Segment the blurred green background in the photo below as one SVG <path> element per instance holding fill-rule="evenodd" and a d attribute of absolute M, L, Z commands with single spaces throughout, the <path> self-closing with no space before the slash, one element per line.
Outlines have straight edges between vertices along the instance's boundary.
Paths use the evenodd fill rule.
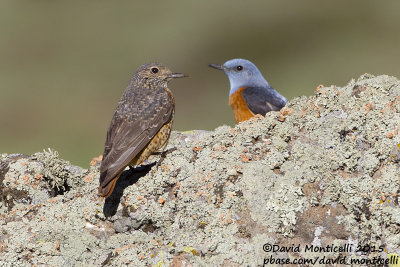
<path fill-rule="evenodd" d="M 207 63 L 222 63 L 229 59 L 241 57 L 254 61 L 271 85 L 289 99 L 302 95 L 311 95 L 318 85 L 344 85 L 351 79 L 366 73 L 400 76 L 400 0 L 378 1 L 360 0 L 346 1 L 294 0 L 252 1 L 235 0 L 223 1 L 120 1 L 116 4 L 109 1 L 27 1 L 1 0 L 0 5 L 0 153 L 34 153 L 48 147 L 58 150 L 63 158 L 86 168 L 92 157 L 102 154 L 107 129 L 117 103 L 131 76 L 139 65 L 154 61 L 162 62 L 174 71 L 187 73 L 191 77 L 171 82 L 176 102 L 175 130 L 205 129 L 210 130 L 224 124 L 234 125 L 233 115 L 227 103 L 229 86 L 227 77 L 221 72 L 207 67 Z"/>

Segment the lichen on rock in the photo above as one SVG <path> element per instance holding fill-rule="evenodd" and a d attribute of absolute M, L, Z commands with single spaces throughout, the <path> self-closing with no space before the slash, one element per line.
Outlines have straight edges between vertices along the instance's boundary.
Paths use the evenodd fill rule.
<path fill-rule="evenodd" d="M 179 266 L 185 264 L 195 266 L 259 266 L 270 256 L 277 258 L 314 258 L 322 254 L 302 250 L 298 252 L 265 252 L 262 245 L 266 243 L 289 247 L 293 244 L 324 246 L 334 244 L 384 246 L 386 250 L 367 253 L 342 253 L 349 258 L 387 257 L 388 253 L 399 253 L 400 212 L 398 201 L 400 172 L 396 149 L 400 143 L 400 83 L 395 77 L 364 75 L 343 87 L 329 87 L 319 86 L 313 96 L 294 98 L 282 111 L 268 113 L 265 118 L 260 116 L 232 127 L 222 126 L 212 131 L 173 132 L 168 148 L 177 147 L 175 151 L 168 154 L 159 166 L 152 165 L 123 173 L 113 195 L 105 201 L 97 196 L 99 160 L 94 160 L 90 169 L 86 170 L 70 165 L 51 150 L 31 156 L 0 155 L 0 189 L 3 205 L 0 209 L 0 219 L 3 235 L 0 239 L 0 260 L 9 264 L 19 264 L 88 265 Z M 334 259 L 339 253 L 327 252 L 321 256 Z M 61 194 L 51 194 L 51 188 L 57 188 Z M 18 199 L 16 192 L 24 192 Z M 158 161 L 157 156 L 148 161 Z"/>
<path fill-rule="evenodd" d="M 81 173 L 81 169 L 71 165 L 69 162 L 59 158 L 58 152 L 49 148 L 49 149 L 36 153 L 32 155 L 32 159 L 43 164 L 43 176 L 46 177 L 51 188 L 55 188 L 59 191 L 64 191 L 71 187 L 76 187 L 82 185 Z"/>

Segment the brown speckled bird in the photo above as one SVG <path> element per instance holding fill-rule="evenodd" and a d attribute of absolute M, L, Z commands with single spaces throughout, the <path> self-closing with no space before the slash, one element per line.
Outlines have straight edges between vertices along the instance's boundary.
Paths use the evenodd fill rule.
<path fill-rule="evenodd" d="M 106 198 L 110 196 L 120 175 L 127 166 L 134 166 L 139 165 L 144 161 L 152 154 L 165 148 L 170 135 L 172 123 L 174 115 L 174 98 L 167 86 L 169 81 L 173 78 L 185 77 L 186 75 L 179 73 L 173 73 L 166 67 L 159 63 L 152 63 L 140 66 L 130 82 L 118 104 L 107 132 L 104 152 L 100 168 L 100 183 L 98 194 Z"/>

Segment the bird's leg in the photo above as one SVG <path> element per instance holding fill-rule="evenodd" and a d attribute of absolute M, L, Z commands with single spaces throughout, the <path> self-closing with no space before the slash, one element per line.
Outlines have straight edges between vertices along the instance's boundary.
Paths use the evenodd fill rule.
<path fill-rule="evenodd" d="M 164 159 L 165 159 L 166 155 L 178 149 L 176 147 L 172 147 L 174 148 L 171 148 L 165 151 L 161 152 L 156 152 L 152 154 L 160 155 L 160 160 L 157 162 L 156 167 L 157 169 L 161 164 Z"/>

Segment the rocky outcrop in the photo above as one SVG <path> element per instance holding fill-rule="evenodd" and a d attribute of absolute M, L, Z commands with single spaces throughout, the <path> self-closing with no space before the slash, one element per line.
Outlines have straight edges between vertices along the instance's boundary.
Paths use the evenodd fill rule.
<path fill-rule="evenodd" d="M 166 156 L 159 166 L 153 164 L 123 173 L 112 196 L 105 201 L 97 196 L 99 158 L 93 160 L 89 169 L 73 166 L 58 157 L 56 152 L 48 150 L 30 156 L 1 154 L 0 162 L 0 261 L 6 265 L 22 265 L 27 264 L 117 266 L 128 264 L 135 266 L 259 266 L 266 262 L 280 264 L 285 260 L 317 260 L 316 264 L 329 265 L 335 260 L 363 260 L 367 265 L 367 260 L 390 259 L 390 253 L 399 253 L 400 212 L 398 198 L 399 191 L 400 129 L 400 82 L 394 77 L 365 75 L 343 87 L 318 87 L 313 96 L 295 98 L 280 112 L 271 112 L 265 117 L 257 117 L 233 127 L 223 126 L 212 132 L 194 131 L 183 133 L 173 132 L 169 146 L 178 148 Z M 330 247 L 343 248 L 343 251 L 318 250 Z M 149 163 L 159 160 L 155 156 Z"/>

